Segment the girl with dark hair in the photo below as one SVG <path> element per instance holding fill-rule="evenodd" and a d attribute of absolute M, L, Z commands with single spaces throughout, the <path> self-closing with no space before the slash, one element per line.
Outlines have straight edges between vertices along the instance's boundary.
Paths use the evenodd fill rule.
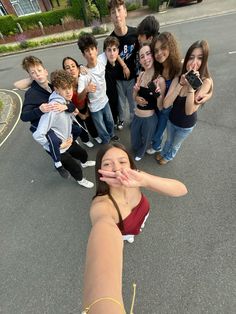
<path fill-rule="evenodd" d="M 138 161 L 142 159 L 147 149 L 150 144 L 157 126 L 157 116 L 155 111 L 162 108 L 163 95 L 165 94 L 165 83 L 164 79 L 155 72 L 153 55 L 152 54 L 150 44 L 147 42 L 142 44 L 139 53 L 139 60 L 140 64 L 144 70 L 140 73 L 136 83 L 134 87 L 133 95 L 134 99 L 137 104 L 137 107 L 134 112 L 134 117 L 131 124 L 131 143 L 135 156 L 135 160 Z M 154 85 L 154 90 L 150 89 L 149 85 L 150 83 Z M 155 89 L 158 89 L 158 94 L 155 93 Z M 153 82 L 155 79 L 156 83 Z"/>
<path fill-rule="evenodd" d="M 89 237 L 86 256 L 84 283 L 83 303 L 84 309 L 83 313 L 126 313 L 123 302 L 122 293 L 122 281 L 123 247 L 122 235 L 129 233 L 138 234 L 147 214 L 149 211 L 149 203 L 145 196 L 141 193 L 140 188 L 144 187 L 150 190 L 169 196 L 178 197 L 186 194 L 187 190 L 184 184 L 176 180 L 163 178 L 146 173 L 142 171 L 138 171 L 131 156 L 123 145 L 119 143 L 113 143 L 102 146 L 97 154 L 96 165 L 96 178 L 97 190 L 91 206 L 90 213 L 92 224 L 92 229 Z M 130 313 L 133 313 L 134 296 L 133 299 Z M 130 238 L 131 242 L 134 240 Z"/>
<path fill-rule="evenodd" d="M 98 135 L 96 128 L 91 117 L 89 109 L 87 103 L 88 99 L 87 98 L 80 100 L 78 98 L 78 94 L 77 90 L 78 84 L 78 80 L 80 73 L 80 67 L 76 60 L 71 57 L 65 57 L 62 62 L 62 66 L 64 70 L 65 70 L 69 73 L 74 77 L 76 81 L 76 85 L 74 91 L 72 101 L 78 110 L 79 112 L 76 118 L 81 125 L 88 130 L 89 134 L 97 141 L 95 142 L 101 143 L 101 139 Z M 80 137 L 82 141 L 85 145 L 89 147 L 94 147 L 93 143 L 89 140 L 89 136 L 87 132 L 84 130 L 81 131 Z"/>
<path fill-rule="evenodd" d="M 140 192 L 140 187 L 144 187 L 169 196 L 179 196 L 186 193 L 186 189 L 184 185 L 178 181 L 174 180 L 157 177 L 137 170 L 136 166 L 132 158 L 123 145 L 119 143 L 104 145 L 97 154 L 96 167 L 96 180 L 97 188 L 93 203 L 90 212 L 92 223 L 93 224 L 102 216 L 112 217 L 114 222 L 124 235 L 124 239 L 133 242 L 135 235 L 139 234 L 142 227 L 149 212 L 149 203 L 146 197 Z"/>
<path fill-rule="evenodd" d="M 203 100 L 205 102 L 211 96 L 212 82 L 208 69 L 208 60 L 209 50 L 208 43 L 204 40 L 197 41 L 191 45 L 186 54 L 183 64 L 181 76 L 172 83 L 168 93 L 164 100 L 163 107 L 168 108 L 172 106 L 167 124 L 167 138 L 163 150 L 157 154 L 156 158 L 160 165 L 165 164 L 174 158 L 183 142 L 193 130 L 197 121 L 197 111 L 202 104 Z M 192 69 L 195 76 L 200 78 L 203 83 L 199 89 L 195 90 L 190 84 L 186 78 L 186 76 Z"/>

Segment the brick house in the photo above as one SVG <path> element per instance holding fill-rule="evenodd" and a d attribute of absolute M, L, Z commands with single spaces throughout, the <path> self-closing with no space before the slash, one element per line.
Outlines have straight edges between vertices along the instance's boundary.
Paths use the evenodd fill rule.
<path fill-rule="evenodd" d="M 12 15 L 21 16 L 28 15 L 42 12 L 46 11 L 50 11 L 52 8 L 52 4 L 50 0 L 0 0 L 0 16 L 3 15 L 14 14 Z"/>

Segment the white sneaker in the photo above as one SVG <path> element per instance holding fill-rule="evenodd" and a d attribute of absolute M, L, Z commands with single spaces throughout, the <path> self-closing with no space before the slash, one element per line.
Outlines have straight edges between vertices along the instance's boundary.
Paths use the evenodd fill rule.
<path fill-rule="evenodd" d="M 100 137 L 97 137 L 93 139 L 96 140 L 97 143 L 101 144 L 102 143 L 102 139 Z"/>
<path fill-rule="evenodd" d="M 124 241 L 128 241 L 129 243 L 133 243 L 134 241 L 134 235 L 124 235 L 122 236 L 123 240 Z"/>
<path fill-rule="evenodd" d="M 143 158 L 137 156 L 135 157 L 135 161 L 139 161 Z"/>
<path fill-rule="evenodd" d="M 151 148 L 147 150 L 146 153 L 150 155 L 151 155 L 157 152 L 155 149 Z"/>
<path fill-rule="evenodd" d="M 94 147 L 94 144 L 90 141 L 86 142 L 83 142 L 83 144 L 90 148 Z"/>
<path fill-rule="evenodd" d="M 88 162 L 82 163 L 81 164 L 82 168 L 85 168 L 95 166 L 96 162 L 91 160 L 86 161 Z"/>
<path fill-rule="evenodd" d="M 77 181 L 79 185 L 80 185 L 87 188 L 93 188 L 94 187 L 94 183 L 93 183 L 89 181 L 84 178 L 80 181 Z"/>

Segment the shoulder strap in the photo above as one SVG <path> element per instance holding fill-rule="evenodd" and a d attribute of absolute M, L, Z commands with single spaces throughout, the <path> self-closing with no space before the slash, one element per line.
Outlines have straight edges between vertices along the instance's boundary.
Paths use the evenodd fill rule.
<path fill-rule="evenodd" d="M 122 216 L 118 205 L 114 198 L 113 197 L 110 193 L 109 191 L 108 195 L 114 206 L 115 207 L 119 217 L 119 223 L 121 227 L 121 230 L 125 229 L 124 228 Z"/>

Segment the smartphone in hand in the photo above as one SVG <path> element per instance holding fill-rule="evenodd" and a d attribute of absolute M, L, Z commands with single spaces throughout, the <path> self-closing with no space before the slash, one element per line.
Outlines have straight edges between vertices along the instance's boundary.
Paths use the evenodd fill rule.
<path fill-rule="evenodd" d="M 194 90 L 197 90 L 203 83 L 201 79 L 195 74 L 193 70 L 192 70 L 188 72 L 185 76 L 186 79 Z"/>

